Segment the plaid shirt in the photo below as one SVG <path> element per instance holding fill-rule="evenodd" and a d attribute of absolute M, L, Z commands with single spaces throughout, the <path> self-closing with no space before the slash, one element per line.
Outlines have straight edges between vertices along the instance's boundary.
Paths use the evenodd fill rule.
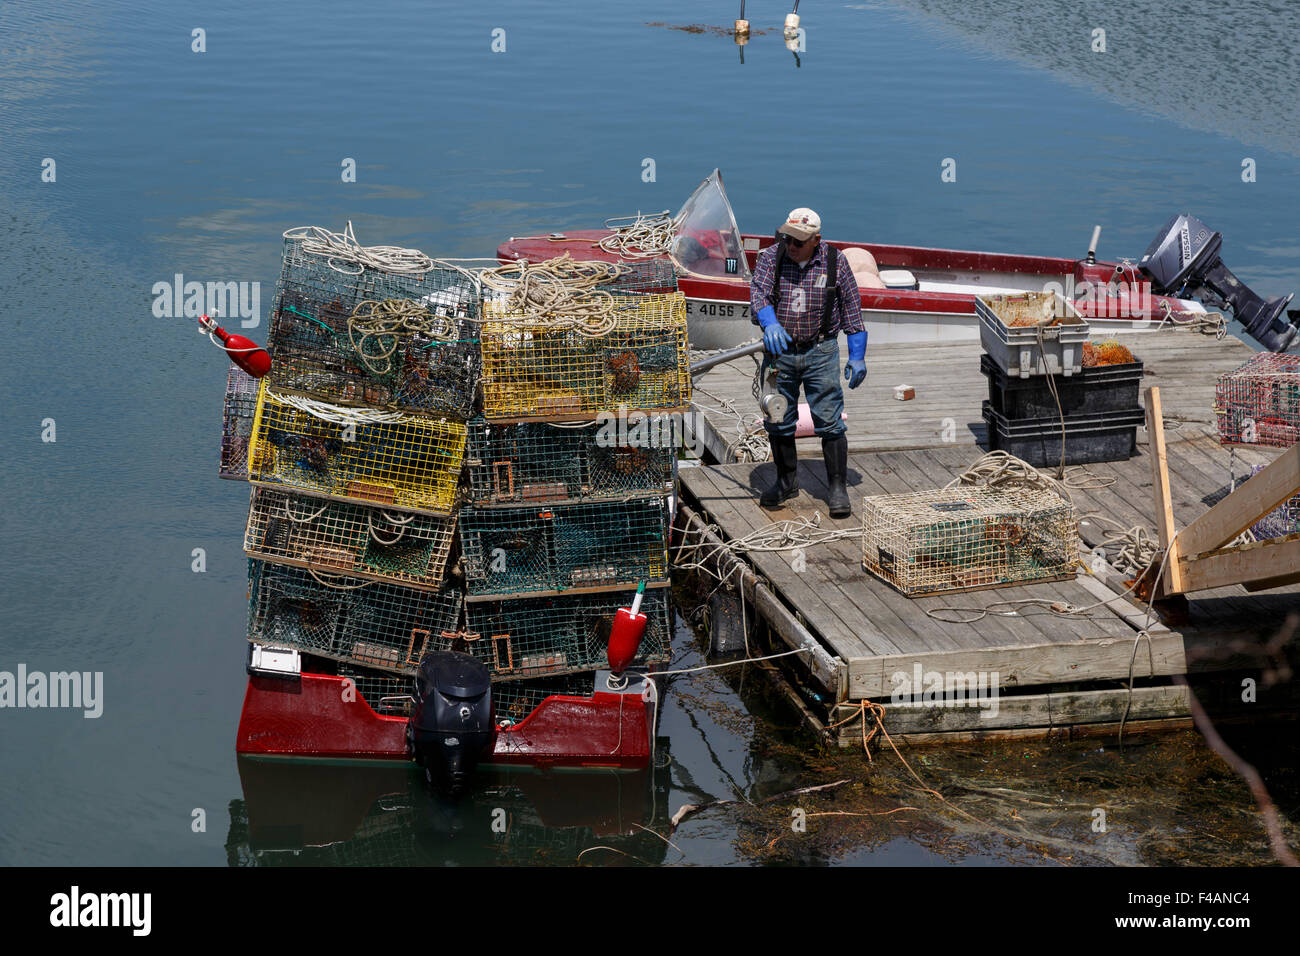
<path fill-rule="evenodd" d="M 851 269 L 842 255 L 838 261 L 836 280 L 840 288 L 840 294 L 832 308 L 830 328 L 823 330 L 821 324 L 824 307 L 827 253 L 839 251 L 821 240 L 813 257 L 801 267 L 787 255 L 782 265 L 780 280 L 780 300 L 776 307 L 777 319 L 796 344 L 804 344 L 816 338 L 823 331 L 831 334 L 860 332 L 864 330 L 861 314 L 859 291 Z M 751 309 L 755 323 L 758 310 L 772 303 L 773 275 L 778 245 L 774 244 L 763 251 L 757 259 L 751 283 Z"/>

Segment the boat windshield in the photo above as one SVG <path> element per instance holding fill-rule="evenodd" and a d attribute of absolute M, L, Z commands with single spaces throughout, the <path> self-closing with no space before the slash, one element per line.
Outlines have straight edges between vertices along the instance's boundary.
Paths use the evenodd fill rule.
<path fill-rule="evenodd" d="M 720 172 L 716 168 L 699 186 L 683 205 L 675 218 L 677 225 L 670 251 L 671 258 L 679 270 L 706 276 L 750 280 L 751 275 L 742 246 L 742 239 L 724 189 Z"/>

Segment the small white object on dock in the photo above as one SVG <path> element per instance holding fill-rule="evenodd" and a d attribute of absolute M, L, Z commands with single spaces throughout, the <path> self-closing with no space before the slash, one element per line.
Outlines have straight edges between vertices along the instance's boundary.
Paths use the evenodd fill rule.
<path fill-rule="evenodd" d="M 894 396 L 896 400 L 903 401 L 908 401 L 915 398 L 915 390 L 914 386 L 906 384 L 900 384 L 894 388 Z"/>

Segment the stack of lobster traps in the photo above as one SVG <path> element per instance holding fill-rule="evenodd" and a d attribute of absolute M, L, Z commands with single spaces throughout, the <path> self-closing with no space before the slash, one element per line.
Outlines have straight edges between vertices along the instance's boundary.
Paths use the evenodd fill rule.
<path fill-rule="evenodd" d="M 679 423 L 690 402 L 684 301 L 661 262 L 619 267 L 618 274 L 565 299 L 563 310 L 551 311 L 525 296 L 533 279 L 522 265 L 515 282 L 485 295 L 482 331 L 482 414 L 468 426 L 464 489 L 467 500 L 459 515 L 460 562 L 464 570 L 466 649 L 489 665 L 499 683 L 498 701 L 522 712 L 550 686 L 592 686 L 593 672 L 605 667 L 611 625 L 618 607 L 627 606 L 640 581 L 648 586 L 641 608 L 648 621 L 636 663 L 667 661 L 670 635 L 668 542 Z"/>
<path fill-rule="evenodd" d="M 268 342 L 272 369 L 260 382 L 232 368 L 226 394 L 220 474 L 253 484 L 244 544 L 249 560 L 249 644 L 298 652 L 303 671 L 344 676 L 378 713 L 409 713 L 415 672 L 425 654 L 443 649 L 473 655 L 491 671 L 497 720 L 521 720 L 550 694 L 591 694 L 595 671 L 603 667 L 614 614 L 644 581 L 647 626 L 636 664 L 667 660 L 670 630 L 667 553 L 677 434 L 671 426 L 627 434 L 628 417 L 685 414 L 690 400 L 684 301 L 661 263 L 616 267 L 559 313 L 485 290 L 478 274 L 431 260 L 417 271 L 394 271 L 314 252 L 304 237 L 287 238 Z"/>

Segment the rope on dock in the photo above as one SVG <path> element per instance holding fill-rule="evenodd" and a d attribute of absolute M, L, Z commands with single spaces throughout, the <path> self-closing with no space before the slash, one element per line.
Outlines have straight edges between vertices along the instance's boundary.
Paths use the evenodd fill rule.
<path fill-rule="evenodd" d="M 436 261 L 419 250 L 390 246 L 362 247 L 355 237 L 352 222 L 348 221 L 343 233 L 335 233 L 320 226 L 299 226 L 286 230 L 283 234 L 284 239 L 301 240 L 303 252 L 325 258 L 330 268 L 344 275 L 359 275 L 367 268 L 394 274 L 421 275 L 432 270 Z M 356 268 L 342 268 L 342 263 Z"/>

